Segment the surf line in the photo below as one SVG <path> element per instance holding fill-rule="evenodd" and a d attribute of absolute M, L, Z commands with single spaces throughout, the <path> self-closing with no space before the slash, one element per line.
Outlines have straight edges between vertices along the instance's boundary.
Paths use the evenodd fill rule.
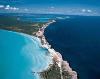
<path fill-rule="evenodd" d="M 49 26 L 51 24 L 57 21 L 54 20 L 52 20 L 47 23 L 42 26 L 44 27 L 39 28 L 39 29 L 36 33 L 36 37 L 38 37 L 40 39 L 41 43 L 41 47 L 47 49 L 49 53 L 52 58 L 52 61 L 55 61 L 58 66 L 60 69 L 60 71 L 61 79 L 63 79 L 62 71 L 63 69 L 62 68 L 62 64 L 63 66 L 65 70 L 65 71 L 70 72 L 68 73 L 72 76 L 71 79 L 77 79 L 77 75 L 76 71 L 73 71 L 71 67 L 70 67 L 68 62 L 63 60 L 62 55 L 58 52 L 57 52 L 52 48 L 51 47 L 51 46 L 47 41 L 45 38 L 44 34 L 45 28 Z M 49 65 L 48 70 L 50 67 Z M 53 62 L 53 64 L 54 64 L 54 63 Z"/>

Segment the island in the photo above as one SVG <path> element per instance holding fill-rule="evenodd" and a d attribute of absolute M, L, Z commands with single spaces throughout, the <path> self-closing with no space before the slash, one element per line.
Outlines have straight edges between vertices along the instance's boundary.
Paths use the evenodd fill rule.
<path fill-rule="evenodd" d="M 41 79 L 77 79 L 77 73 L 71 69 L 68 62 L 63 60 L 62 55 L 58 52 L 57 52 L 52 48 L 51 47 L 45 38 L 44 33 L 45 28 L 51 24 L 57 21 L 53 20 L 49 20 L 48 22 L 30 22 L 28 21 L 24 22 L 26 21 L 22 21 L 17 17 L 13 17 L 9 16 L 11 17 L 2 16 L 4 17 L 0 16 L 0 29 L 3 29 L 13 31 L 24 33 L 35 36 L 39 38 L 42 44 L 41 47 L 45 48 L 49 51 L 48 52 L 52 58 L 53 64 L 50 64 L 48 68 L 47 69 L 40 72 L 35 72 L 38 73 L 40 75 Z M 33 73 L 35 73 L 34 71 Z"/>

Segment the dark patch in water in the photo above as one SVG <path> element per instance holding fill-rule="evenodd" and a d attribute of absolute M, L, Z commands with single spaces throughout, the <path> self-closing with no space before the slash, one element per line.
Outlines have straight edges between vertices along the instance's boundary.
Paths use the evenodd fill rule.
<path fill-rule="evenodd" d="M 71 67 L 76 71 L 78 72 L 79 76 L 80 79 L 100 79 L 100 17 L 98 16 L 71 16 L 71 18 L 64 20 L 57 20 L 57 22 L 52 24 L 46 28 L 45 33 L 46 38 L 47 40 L 52 46 L 55 50 L 60 52 L 63 56 L 63 58 L 69 62 Z"/>

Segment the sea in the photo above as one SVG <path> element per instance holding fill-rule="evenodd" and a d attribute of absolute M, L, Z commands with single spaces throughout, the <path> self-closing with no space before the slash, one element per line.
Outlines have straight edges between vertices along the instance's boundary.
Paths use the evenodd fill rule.
<path fill-rule="evenodd" d="M 68 16 L 59 14 L 40 14 L 26 13 L 0 13 L 0 17 L 10 17 L 14 19 L 15 21 L 15 19 L 18 20 L 26 22 L 28 21 L 29 22 L 47 22 L 51 20 L 57 19 L 61 19 L 68 18 Z M 1 20 L 1 22 L 2 22 L 2 21 Z"/>
<path fill-rule="evenodd" d="M 10 14 L 0 14 L 0 16 L 17 16 L 17 18 L 24 21 L 41 22 L 48 22 L 48 21 L 53 19 L 57 21 L 53 23 L 48 26 L 45 30 L 44 34 L 46 38 L 49 43 L 54 49 L 62 54 L 64 60 L 68 61 L 69 64 L 72 69 L 76 71 L 78 75 L 78 79 L 100 79 L 100 16 L 90 16 L 72 15 L 68 15 L 42 14 L 12 14 L 8 13 Z M 39 75 L 36 73 L 38 73 L 46 69 L 50 63 L 52 63 L 51 57 L 48 54 L 48 53 L 47 49 L 41 48 L 41 44 L 39 39 L 37 37 L 31 36 L 23 33 L 13 32 L 15 31 L 0 30 L 0 79 L 40 79 Z"/>
<path fill-rule="evenodd" d="M 41 43 L 39 39 L 36 37 L 31 36 L 26 34 L 15 32 L 4 30 L 0 30 L 0 79 L 40 79 L 40 77 L 38 73 L 42 71 L 47 69 L 49 65 L 50 64 L 52 63 L 52 59 L 49 54 L 47 49 L 45 49 L 41 47 Z"/>
<path fill-rule="evenodd" d="M 78 79 L 100 79 L 100 16 L 69 16 L 71 17 L 66 19 L 62 19 L 56 20 L 56 22 L 54 23 L 49 25 L 45 30 L 45 36 L 47 40 L 52 47 L 53 48 L 57 51 L 61 53 L 65 61 L 66 59 L 69 63 L 71 68 L 76 71 L 78 75 Z"/>

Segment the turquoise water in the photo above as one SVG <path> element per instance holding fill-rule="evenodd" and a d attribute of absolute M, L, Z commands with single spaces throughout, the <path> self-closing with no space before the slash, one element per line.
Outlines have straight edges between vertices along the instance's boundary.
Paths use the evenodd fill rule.
<path fill-rule="evenodd" d="M 41 44 L 38 38 L 34 37 L 21 33 L 14 32 L 2 30 L 0 30 L 0 79 L 39 79 L 39 77 L 37 73 L 32 74 L 34 73 L 31 72 L 38 72 L 42 70 L 46 69 L 51 62 L 51 59 L 48 53 L 47 49 L 44 49 L 40 47 Z"/>

